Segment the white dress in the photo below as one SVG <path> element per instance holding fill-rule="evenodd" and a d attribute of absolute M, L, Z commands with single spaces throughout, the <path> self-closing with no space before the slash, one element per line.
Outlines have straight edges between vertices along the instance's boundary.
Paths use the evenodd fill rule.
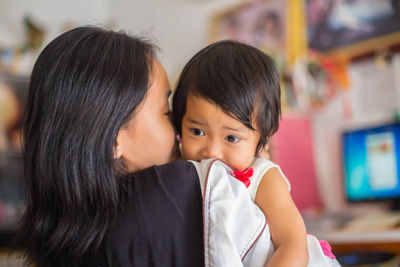
<path fill-rule="evenodd" d="M 262 159 L 256 159 L 253 163 L 252 167 L 254 171 L 249 188 L 245 187 L 243 183 L 232 176 L 233 172 L 229 167 L 220 161 L 213 159 L 209 159 L 199 162 L 192 161 L 198 173 L 203 197 L 203 214 L 205 266 L 210 267 L 228 267 L 243 266 L 260 267 L 266 265 L 274 252 L 274 248 L 267 223 L 263 213 L 254 202 L 258 186 L 265 172 L 274 167 L 278 168 L 287 183 L 290 191 L 290 184 L 277 165 L 268 160 Z M 313 236 L 307 235 L 309 258 L 308 267 L 341 266 L 336 260 L 325 255 L 317 239 Z"/>
<path fill-rule="evenodd" d="M 269 160 L 264 159 L 260 158 L 256 158 L 253 162 L 251 166 L 252 169 L 253 167 L 253 174 L 250 178 L 250 186 L 247 188 L 250 194 L 251 199 L 255 202 L 256 192 L 257 194 L 258 187 L 265 173 L 272 168 L 277 168 L 286 182 L 288 186 L 288 190 L 290 193 L 291 189 L 291 186 L 289 181 L 284 174 L 281 169 L 278 165 Z"/>

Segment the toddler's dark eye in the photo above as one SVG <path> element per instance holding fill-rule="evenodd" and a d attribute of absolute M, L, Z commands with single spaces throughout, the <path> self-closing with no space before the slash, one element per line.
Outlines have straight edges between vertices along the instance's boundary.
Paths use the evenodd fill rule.
<path fill-rule="evenodd" d="M 239 137 L 230 135 L 225 138 L 228 142 L 232 143 L 236 143 L 240 141 L 241 139 Z"/>
<path fill-rule="evenodd" d="M 200 129 L 195 128 L 191 128 L 190 131 L 193 135 L 199 136 L 203 136 L 205 135 L 203 131 Z"/>

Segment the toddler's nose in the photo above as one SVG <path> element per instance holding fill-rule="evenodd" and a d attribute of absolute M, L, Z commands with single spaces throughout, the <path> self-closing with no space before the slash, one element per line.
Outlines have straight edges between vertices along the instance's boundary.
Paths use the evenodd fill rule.
<path fill-rule="evenodd" d="M 203 153 L 204 158 L 214 158 L 222 160 L 222 158 L 223 154 L 221 150 L 218 146 L 219 145 L 211 144 L 205 148 L 203 152 Z"/>

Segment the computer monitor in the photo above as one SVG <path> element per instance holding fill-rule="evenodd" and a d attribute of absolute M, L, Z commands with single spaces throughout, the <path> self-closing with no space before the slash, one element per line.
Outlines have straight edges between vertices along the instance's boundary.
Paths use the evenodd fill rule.
<path fill-rule="evenodd" d="M 378 201 L 389 200 L 393 201 L 393 209 L 399 209 L 400 199 L 400 122 L 389 123 L 343 131 L 342 138 L 342 148 L 344 179 L 344 194 L 349 202 Z"/>

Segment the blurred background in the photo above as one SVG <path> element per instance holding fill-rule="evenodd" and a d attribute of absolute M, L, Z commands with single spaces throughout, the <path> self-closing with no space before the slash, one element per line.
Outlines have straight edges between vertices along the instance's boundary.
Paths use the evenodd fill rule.
<path fill-rule="evenodd" d="M 380 262 L 381 266 L 399 266 L 400 240 L 400 103 L 400 0 L 168 0 L 112 0 L 0 0 L 0 251 L 6 252 L 18 218 L 23 209 L 24 189 L 20 145 L 21 116 L 26 100 L 30 73 L 37 56 L 46 44 L 61 33 L 76 26 L 93 25 L 148 37 L 160 47 L 159 58 L 166 68 L 172 89 L 183 66 L 195 53 L 208 44 L 222 39 L 233 39 L 253 45 L 273 57 L 281 75 L 283 113 L 280 128 L 269 144 L 272 160 L 279 164 L 292 184 L 292 195 L 306 222 L 308 231 L 323 239 L 327 239 L 343 264 L 354 265 Z M 16 264 L 0 256 L 0 263 Z"/>

